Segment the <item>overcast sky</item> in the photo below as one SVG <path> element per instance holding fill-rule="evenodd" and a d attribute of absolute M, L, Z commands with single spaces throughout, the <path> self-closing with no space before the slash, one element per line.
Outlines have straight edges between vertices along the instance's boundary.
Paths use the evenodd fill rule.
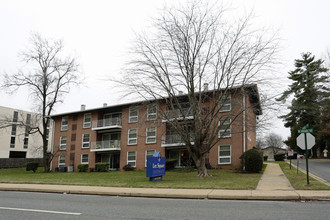
<path fill-rule="evenodd" d="M 69 0 L 1 0 L 0 11 L 0 73 L 12 73 L 25 66 L 20 61 L 18 54 L 27 47 L 31 32 L 37 32 L 47 38 L 63 39 L 66 51 L 73 55 L 78 57 L 86 80 L 85 85 L 72 90 L 70 94 L 65 97 L 65 102 L 56 107 L 56 113 L 79 110 L 82 103 L 89 108 L 101 107 L 105 102 L 109 105 L 121 103 L 112 84 L 104 79 L 118 75 L 127 60 L 127 53 L 133 42 L 135 34 L 149 26 L 152 17 L 157 17 L 158 10 L 165 4 L 169 5 L 178 1 L 150 0 L 123 0 L 119 1 L 99 0 L 95 1 Z M 233 0 L 227 2 L 231 3 L 235 13 L 239 13 L 253 9 L 257 17 L 258 23 L 280 30 L 283 64 L 278 71 L 285 82 L 288 71 L 294 69 L 293 65 L 294 59 L 299 58 L 302 52 L 312 52 L 317 58 L 321 58 L 330 46 L 330 32 L 329 28 L 330 18 L 330 0 Z M 21 90 L 13 95 L 9 95 L 0 90 L 0 105 L 25 110 L 31 110 L 33 106 L 26 90 Z M 288 129 L 284 129 L 283 123 L 277 119 L 272 130 L 284 137 L 288 136 Z"/>

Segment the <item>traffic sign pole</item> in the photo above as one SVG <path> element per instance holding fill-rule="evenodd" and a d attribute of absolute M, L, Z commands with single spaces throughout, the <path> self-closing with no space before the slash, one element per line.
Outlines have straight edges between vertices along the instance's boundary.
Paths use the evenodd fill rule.
<path fill-rule="evenodd" d="M 308 156 L 307 141 L 307 135 L 308 134 L 304 133 L 305 145 L 306 162 L 307 179 L 307 183 L 309 186 L 309 171 L 308 164 L 308 160 L 309 154 Z"/>

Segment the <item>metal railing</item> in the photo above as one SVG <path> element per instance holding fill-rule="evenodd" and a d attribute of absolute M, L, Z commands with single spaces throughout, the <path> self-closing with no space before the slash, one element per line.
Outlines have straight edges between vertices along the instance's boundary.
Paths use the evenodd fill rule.
<path fill-rule="evenodd" d="M 176 118 L 176 119 L 180 118 L 184 118 L 185 116 L 185 118 L 192 117 L 193 115 L 190 108 L 183 108 L 182 111 L 182 113 L 179 109 L 169 110 L 164 113 L 164 117 L 163 118 L 164 120 L 168 120 Z"/>
<path fill-rule="evenodd" d="M 119 117 L 115 118 L 111 118 L 100 120 L 93 121 L 93 125 L 92 127 L 93 129 L 98 128 L 103 128 L 115 126 L 121 126 L 121 118 L 117 118 Z"/>
<path fill-rule="evenodd" d="M 119 149 L 121 148 L 121 144 L 120 140 L 111 140 L 107 141 L 100 141 L 92 142 L 91 147 L 91 151 L 104 150 Z"/>
<path fill-rule="evenodd" d="M 166 135 L 162 137 L 162 144 L 165 145 L 181 144 L 185 144 L 185 143 L 182 137 L 178 134 L 174 134 L 170 135 Z M 192 134 L 190 134 L 190 142 L 193 142 L 194 140 L 194 138 Z"/>

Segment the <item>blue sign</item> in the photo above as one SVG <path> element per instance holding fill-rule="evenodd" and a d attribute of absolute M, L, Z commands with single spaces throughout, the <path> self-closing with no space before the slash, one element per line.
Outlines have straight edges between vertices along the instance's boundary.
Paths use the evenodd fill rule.
<path fill-rule="evenodd" d="M 150 181 L 156 180 L 160 180 L 162 179 L 161 176 L 165 175 L 165 158 L 163 157 L 161 157 L 160 152 L 155 152 L 153 156 L 154 157 L 147 157 L 147 169 L 146 176 L 149 177 L 150 177 Z M 157 177 L 159 178 L 154 178 Z"/>

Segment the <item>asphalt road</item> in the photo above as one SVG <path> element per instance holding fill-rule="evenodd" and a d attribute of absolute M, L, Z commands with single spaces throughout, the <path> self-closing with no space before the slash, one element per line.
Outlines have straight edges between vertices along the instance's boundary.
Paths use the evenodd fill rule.
<path fill-rule="evenodd" d="M 0 220 L 9 220 L 13 219 L 17 220 L 60 219 L 94 219 L 98 220 L 109 219 L 194 219 L 237 219 L 252 220 L 261 219 L 265 220 L 272 219 L 280 219 L 305 220 L 329 219 L 330 213 L 330 202 L 295 202 L 273 201 L 246 201 L 212 200 L 168 199 L 146 198 L 122 197 L 92 196 L 63 194 L 37 193 L 21 192 L 0 192 Z"/>
<path fill-rule="evenodd" d="M 309 172 L 330 182 L 330 161 L 309 160 L 308 160 L 309 170 Z M 306 170 L 306 159 L 300 159 L 299 162 L 299 168 Z M 296 160 L 292 160 L 292 163 L 296 165 L 297 164 Z"/>

